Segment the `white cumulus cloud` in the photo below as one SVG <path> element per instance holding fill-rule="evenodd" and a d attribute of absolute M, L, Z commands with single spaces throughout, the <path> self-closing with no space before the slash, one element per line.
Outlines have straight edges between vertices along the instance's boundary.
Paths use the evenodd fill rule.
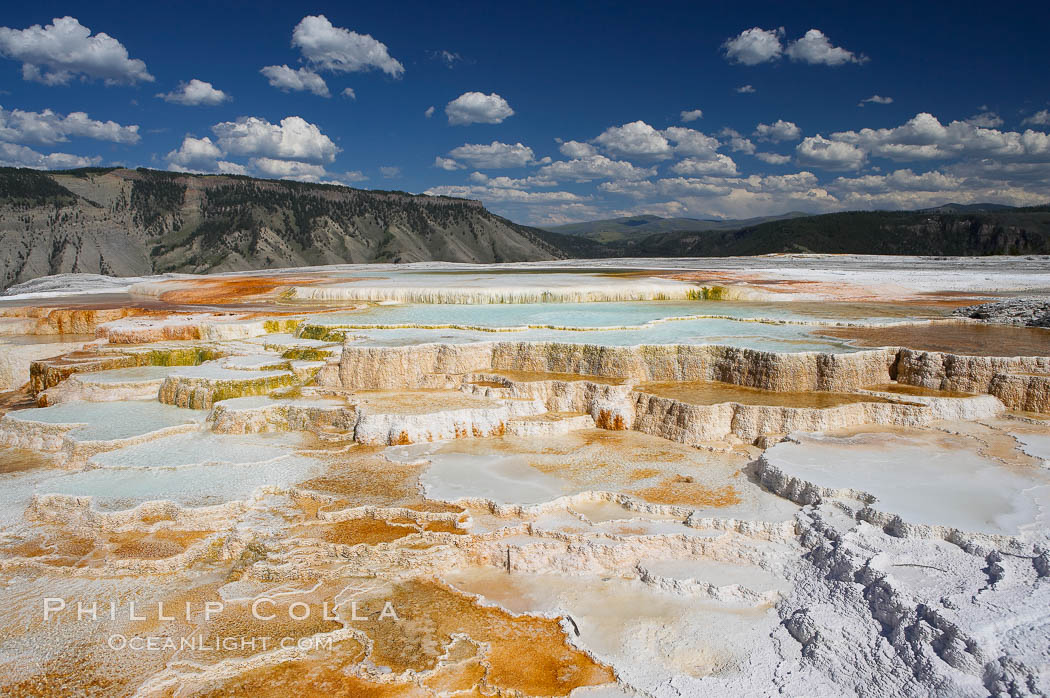
<path fill-rule="evenodd" d="M 798 140 L 801 136 L 801 130 L 795 123 L 782 120 L 778 120 L 771 124 L 758 123 L 753 135 L 761 141 L 782 142 L 792 140 Z"/>
<path fill-rule="evenodd" d="M 863 63 L 868 60 L 866 56 L 856 54 L 841 47 L 832 46 L 830 41 L 824 33 L 817 29 L 809 29 L 803 37 L 789 44 L 784 53 L 793 60 L 818 65 L 837 66 L 849 63 Z"/>
<path fill-rule="evenodd" d="M 646 122 L 640 120 L 619 126 L 609 128 L 593 140 L 609 153 L 615 156 L 658 160 L 671 157 L 673 149 L 665 136 Z"/>
<path fill-rule="evenodd" d="M 473 172 L 470 176 L 470 180 L 478 184 L 483 184 L 489 187 L 525 189 L 525 188 L 542 187 L 552 187 L 557 185 L 557 181 L 553 179 L 541 176 L 530 176 L 522 178 L 514 178 L 503 176 L 491 177 L 480 172 Z"/>
<path fill-rule="evenodd" d="M 64 117 L 48 109 L 38 112 L 18 110 L 7 111 L 0 107 L 0 140 L 47 145 L 68 141 L 70 137 L 80 137 L 126 144 L 136 144 L 140 139 L 138 125 L 123 126 L 113 121 L 100 121 L 91 119 L 85 112 L 73 112 Z"/>
<path fill-rule="evenodd" d="M 656 168 L 639 168 L 629 162 L 613 160 L 601 155 L 591 155 L 567 161 L 556 161 L 542 167 L 538 171 L 538 176 L 558 181 L 565 180 L 584 182 L 599 179 L 636 180 L 656 175 Z"/>
<path fill-rule="evenodd" d="M 1043 162 L 1050 153 L 1046 134 L 1030 130 L 1023 132 L 1003 131 L 978 125 L 971 121 L 953 121 L 945 125 L 930 113 L 920 113 L 902 125 L 894 128 L 865 129 L 832 133 L 830 137 L 834 140 L 856 145 L 871 152 L 873 155 L 899 161 L 931 160 L 953 158 L 993 157 L 1018 159 L 1031 158 Z"/>
<path fill-rule="evenodd" d="M 324 167 L 316 164 L 292 160 L 285 160 L 262 157 L 250 159 L 251 165 L 258 173 L 265 177 L 311 182 L 317 182 L 327 174 Z"/>
<path fill-rule="evenodd" d="M 738 93 L 741 94 L 752 94 L 756 92 L 756 90 L 751 84 L 746 84 L 733 89 Z"/>
<path fill-rule="evenodd" d="M 747 154 L 751 154 L 755 152 L 755 146 L 750 140 L 735 130 L 727 127 L 719 132 L 720 137 L 726 139 L 726 144 L 728 144 L 733 152 L 743 152 Z"/>
<path fill-rule="evenodd" d="M 560 143 L 559 152 L 567 157 L 575 159 L 594 156 L 598 154 L 596 149 L 593 145 L 573 140 Z"/>
<path fill-rule="evenodd" d="M 466 169 L 466 166 L 451 158 L 448 158 L 437 156 L 434 163 L 434 167 L 448 171 L 453 171 L 461 169 Z"/>
<path fill-rule="evenodd" d="M 674 154 L 680 156 L 692 156 L 709 159 L 713 158 L 715 152 L 721 145 L 717 138 L 712 137 L 695 130 L 683 127 L 669 127 L 662 132 L 664 136 L 675 143 Z"/>
<path fill-rule="evenodd" d="M 297 116 L 291 116 L 282 120 L 278 126 L 258 117 L 243 117 L 233 122 L 222 122 L 212 127 L 219 147 L 231 154 L 319 163 L 331 162 L 340 150 L 329 137 L 322 133 L 318 127 Z"/>
<path fill-rule="evenodd" d="M 404 66 L 391 56 L 386 45 L 369 35 L 334 26 L 324 15 L 305 16 L 293 31 L 292 45 L 300 49 L 304 58 L 317 68 L 337 72 L 357 72 L 377 69 L 397 79 L 404 73 Z"/>
<path fill-rule="evenodd" d="M 723 44 L 724 55 L 729 61 L 751 66 L 778 59 L 782 56 L 783 49 L 780 38 L 784 35 L 784 29 L 765 30 L 757 27 L 743 31 L 737 36 L 726 40 Z"/>
<path fill-rule="evenodd" d="M 864 163 L 866 159 L 866 154 L 864 150 L 846 142 L 829 140 L 822 136 L 819 135 L 805 138 L 795 149 L 799 160 L 802 164 L 820 167 L 831 170 L 852 170 L 859 169 Z"/>
<path fill-rule="evenodd" d="M 208 137 L 198 138 L 186 136 L 178 149 L 169 152 L 166 159 L 170 168 L 181 171 L 210 173 L 218 171 L 218 163 L 225 153 Z"/>
<path fill-rule="evenodd" d="M 531 148 L 520 143 L 510 144 L 494 141 L 489 144 L 465 144 L 453 149 L 447 155 L 456 161 L 464 162 L 476 169 L 494 169 L 522 167 L 534 162 L 534 153 Z"/>
<path fill-rule="evenodd" d="M 711 159 L 702 159 L 687 158 L 677 163 L 670 168 L 675 174 L 692 175 L 737 175 L 737 165 L 729 156 L 722 154 L 717 154 Z"/>
<path fill-rule="evenodd" d="M 1024 119 L 1021 123 L 1028 125 L 1036 125 L 1045 126 L 1050 125 L 1050 110 L 1044 109 Z"/>
<path fill-rule="evenodd" d="M 101 156 L 87 157 L 63 153 L 57 153 L 43 154 L 23 145 L 0 142 L 0 166 L 9 167 L 25 167 L 35 169 L 70 169 L 95 165 L 101 163 Z"/>
<path fill-rule="evenodd" d="M 188 106 L 215 106 L 231 99 L 229 95 L 223 91 L 214 87 L 211 83 L 194 78 L 187 83 L 179 83 L 176 89 L 168 93 L 160 93 L 155 96 L 168 102 Z"/>
<path fill-rule="evenodd" d="M 864 63 L 868 58 L 840 47 L 833 46 L 827 36 L 819 29 L 811 29 L 802 37 L 785 45 L 781 42 L 785 34 L 783 26 L 777 29 L 764 29 L 755 27 L 744 31 L 737 36 L 726 40 L 722 46 L 725 58 L 731 62 L 751 66 L 776 61 L 786 54 L 792 61 L 832 66 L 842 65 L 848 63 Z"/>
<path fill-rule="evenodd" d="M 496 93 L 488 94 L 477 92 L 467 92 L 446 104 L 445 111 L 450 125 L 469 125 L 474 123 L 495 124 L 500 123 L 515 113 L 506 100 Z"/>
<path fill-rule="evenodd" d="M 1004 124 L 1004 120 L 995 112 L 985 110 L 965 120 L 965 123 L 983 128 L 998 128 Z"/>
<path fill-rule="evenodd" d="M 965 179 L 935 171 L 917 174 L 912 169 L 900 169 L 886 175 L 867 175 L 853 178 L 839 177 L 833 183 L 834 188 L 844 190 L 874 193 L 884 193 L 901 190 L 916 191 L 944 191 L 958 188 L 963 185 Z"/>
<path fill-rule="evenodd" d="M 791 160 L 791 156 L 765 152 L 759 152 L 754 154 L 756 158 L 768 164 L 777 165 L 781 165 L 789 163 Z"/>
<path fill-rule="evenodd" d="M 86 79 L 102 79 L 108 85 L 154 81 L 142 60 L 130 58 L 127 49 L 116 39 L 104 33 L 91 35 L 91 30 L 71 16 L 53 19 L 51 24 L 45 26 L 35 25 L 23 30 L 0 27 L 0 54 L 23 63 L 23 79 L 50 85 L 65 85 L 78 76 Z"/>
<path fill-rule="evenodd" d="M 862 100 L 858 103 L 858 107 L 862 107 L 869 103 L 874 104 L 890 104 L 894 102 L 893 98 L 882 96 L 876 94 Z"/>
<path fill-rule="evenodd" d="M 531 192 L 513 188 L 463 185 L 444 185 L 427 189 L 424 193 L 428 195 L 479 199 L 485 202 L 500 202 L 530 204 L 545 204 L 553 202 L 571 202 L 587 200 L 586 198 L 571 192 L 561 191 L 539 192 Z"/>
<path fill-rule="evenodd" d="M 307 91 L 322 97 L 329 97 L 330 93 L 326 83 L 320 75 L 305 67 L 297 70 L 285 65 L 274 65 L 264 67 L 260 71 L 268 80 L 270 85 L 284 91 Z"/>
<path fill-rule="evenodd" d="M 681 121 L 686 123 L 700 119 L 703 117 L 703 112 L 699 109 L 692 110 L 684 110 L 680 112 L 680 117 Z"/>

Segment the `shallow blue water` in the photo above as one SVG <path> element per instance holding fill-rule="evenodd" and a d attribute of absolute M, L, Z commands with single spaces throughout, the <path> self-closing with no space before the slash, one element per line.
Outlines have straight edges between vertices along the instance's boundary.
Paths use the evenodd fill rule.
<path fill-rule="evenodd" d="M 137 400 L 114 402 L 72 402 L 50 407 L 20 410 L 7 415 L 12 419 L 58 424 L 82 424 L 69 432 L 69 436 L 79 441 L 124 439 L 145 434 L 176 425 L 190 423 L 203 423 L 208 411 L 185 409 L 152 401 Z"/>
<path fill-rule="evenodd" d="M 791 321 L 878 320 L 899 319 L 899 311 L 854 305 L 848 317 L 841 317 L 841 306 L 833 308 L 814 304 L 803 306 L 793 304 L 686 301 L 505 304 L 468 305 L 464 304 L 410 304 L 378 306 L 359 311 L 322 314 L 310 319 L 312 324 L 394 325 L 409 324 L 432 325 L 466 325 L 484 327 L 518 327 L 526 325 L 552 325 L 562 327 L 605 327 L 632 326 L 663 319 L 699 315 L 714 315 L 744 318 L 766 318 Z M 920 313 L 920 317 L 928 317 L 928 313 Z"/>
<path fill-rule="evenodd" d="M 478 330 L 432 329 L 371 329 L 350 331 L 350 335 L 358 340 L 354 343 L 370 346 L 404 346 L 431 342 L 450 343 L 466 343 L 484 341 L 544 341 L 615 346 L 628 346 L 646 344 L 715 344 L 778 352 L 822 351 L 831 352 L 853 352 L 859 349 L 841 340 L 811 335 L 811 327 L 800 325 L 780 325 L 717 319 L 702 319 L 665 322 L 628 330 L 561 330 L 533 329 L 509 332 L 489 332 Z"/>

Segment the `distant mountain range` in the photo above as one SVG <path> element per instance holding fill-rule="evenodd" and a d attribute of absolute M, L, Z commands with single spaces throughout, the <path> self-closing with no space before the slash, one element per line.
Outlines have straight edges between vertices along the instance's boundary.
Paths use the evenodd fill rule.
<path fill-rule="evenodd" d="M 653 215 L 645 215 L 599 220 L 555 226 L 545 226 L 544 229 L 558 234 L 578 236 L 603 243 L 618 242 L 641 239 L 652 234 L 685 231 L 733 230 L 766 222 L 810 215 L 802 212 L 790 212 L 781 215 L 735 220 L 680 218 L 664 218 Z"/>
<path fill-rule="evenodd" d="M 914 211 L 865 211 L 814 215 L 792 212 L 777 216 L 740 220 L 708 220 L 646 216 L 602 220 L 546 228 L 552 232 L 600 243 L 602 250 L 590 255 L 631 256 L 639 257 L 726 256 L 797 252 L 806 253 L 906 254 L 923 255 L 1050 254 L 1050 206 L 1019 208 L 990 203 L 950 204 Z"/>
<path fill-rule="evenodd" d="M 944 255 L 1050 254 L 1050 206 L 1015 208 L 994 204 L 950 204 L 920 211 L 854 212 L 814 215 L 793 212 L 777 216 L 728 221 L 639 216 L 540 229 L 516 224 L 490 212 L 477 201 L 236 176 L 103 168 L 48 172 L 0 167 L 0 288 L 41 276 L 72 271 L 127 276 L 166 272 L 200 273 L 343 263 L 441 261 L 483 263 L 628 256 L 651 257 L 752 255 L 787 252 Z"/>
<path fill-rule="evenodd" d="M 988 212 L 1010 210 L 1015 208 L 1007 205 L 991 203 L 959 204 L 957 203 L 949 203 L 937 207 L 922 209 L 918 212 L 933 213 L 965 213 Z"/>
<path fill-rule="evenodd" d="M 615 254 L 622 256 L 688 257 L 754 255 L 777 253 L 831 253 L 964 256 L 1050 254 L 1050 205 L 1024 208 L 999 207 L 961 212 L 942 212 L 940 207 L 923 211 L 860 211 L 807 216 L 773 221 L 723 231 L 680 231 L 655 234 L 617 244 Z"/>
<path fill-rule="evenodd" d="M 517 224 L 489 212 L 478 201 L 408 194 L 404 192 L 360 190 L 341 186 L 258 179 L 240 176 L 206 175 L 115 168 L 44 172 L 26 169 L 0 168 L 0 288 L 45 275 L 67 272 L 86 272 L 122 276 L 167 272 L 200 273 L 355 262 L 405 262 L 437 260 L 480 263 L 547 260 L 569 257 L 581 241 Z"/>

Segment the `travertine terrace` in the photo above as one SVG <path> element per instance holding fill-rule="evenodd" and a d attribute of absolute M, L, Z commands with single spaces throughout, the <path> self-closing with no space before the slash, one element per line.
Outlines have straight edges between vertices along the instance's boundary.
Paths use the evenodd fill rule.
<path fill-rule="evenodd" d="M 762 258 L 468 265 L 340 266 L 238 274 L 111 279 L 81 275 L 52 277 L 12 288 L 0 307 L 0 694 L 7 696 L 634 696 L 847 695 L 1025 696 L 1050 694 L 1050 330 L 959 318 L 953 309 L 1005 298 L 1050 296 L 1050 259 L 949 259 L 783 256 Z"/>

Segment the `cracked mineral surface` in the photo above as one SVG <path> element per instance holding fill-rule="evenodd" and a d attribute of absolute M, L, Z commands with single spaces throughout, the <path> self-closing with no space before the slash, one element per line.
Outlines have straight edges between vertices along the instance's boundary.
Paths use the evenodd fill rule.
<path fill-rule="evenodd" d="M 980 320 L 1022 314 L 1050 298 L 1050 261 L 784 255 L 769 258 L 492 265 L 337 266 L 241 274 L 118 279 L 73 274 L 30 282 L 0 297 L 0 508 L 0 696 L 575 696 L 579 698 L 714 696 L 1025 696 L 1050 694 L 1050 329 Z"/>

